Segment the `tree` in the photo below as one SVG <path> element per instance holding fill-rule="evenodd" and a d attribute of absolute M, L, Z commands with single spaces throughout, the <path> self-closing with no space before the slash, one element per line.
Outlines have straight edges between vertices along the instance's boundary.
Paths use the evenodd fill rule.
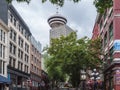
<path fill-rule="evenodd" d="M 45 63 L 44 61 L 45 68 L 48 74 L 48 76 L 52 84 L 51 86 L 54 87 L 58 85 L 58 82 L 64 82 L 66 77 L 65 73 L 64 75 L 63 73 L 60 66 L 59 61 L 60 60 L 56 60 L 55 57 L 50 56 L 49 54 L 45 52 L 43 56 Z"/>
<path fill-rule="evenodd" d="M 98 12 L 102 13 L 108 8 L 112 6 L 113 4 L 112 0 L 94 0 L 94 4 L 97 9 Z M 51 2 L 52 4 L 56 4 L 60 6 L 63 6 L 65 1 L 66 0 L 49 0 Z M 31 0 L 15 0 L 18 2 L 25 2 L 29 3 Z M 82 0 L 70 0 L 68 1 L 74 1 L 72 2 L 77 3 Z M 14 0 L 5 0 L 10 3 Z M 41 0 L 42 2 L 43 3 L 47 1 L 48 1 L 48 0 Z"/>
<path fill-rule="evenodd" d="M 94 4 L 97 9 L 98 12 L 103 13 L 104 13 L 104 11 L 108 8 L 112 7 L 113 5 L 113 0 L 94 0 Z"/>
<path fill-rule="evenodd" d="M 77 87 L 79 85 L 80 81 L 80 70 L 83 69 L 87 69 L 87 67 L 89 67 L 93 68 L 100 67 L 98 66 L 102 63 L 100 63 L 100 58 L 98 56 L 100 53 L 100 48 L 102 47 L 97 46 L 95 47 L 96 43 L 98 45 L 100 45 L 98 41 L 100 40 L 93 40 L 95 41 L 90 40 L 86 37 L 79 39 L 77 39 L 77 37 L 76 33 L 71 33 L 70 35 L 66 37 L 62 36 L 59 38 L 50 40 L 52 41 L 50 47 L 47 48 L 47 51 L 50 56 L 52 56 L 52 57 L 49 61 L 48 59 L 49 65 L 48 63 L 48 68 L 51 67 L 52 67 L 52 68 L 57 70 L 56 67 L 59 67 L 59 70 L 64 74 L 65 74 L 69 75 L 70 79 L 71 82 L 74 87 Z"/>

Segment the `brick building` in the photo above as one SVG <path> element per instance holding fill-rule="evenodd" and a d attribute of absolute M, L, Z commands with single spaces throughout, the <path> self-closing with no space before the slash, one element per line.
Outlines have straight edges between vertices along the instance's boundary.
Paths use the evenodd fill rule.
<path fill-rule="evenodd" d="M 94 39 L 99 36 L 102 38 L 102 50 L 103 56 L 100 58 L 103 60 L 104 64 L 103 67 L 104 65 L 104 75 L 105 89 L 103 90 L 120 90 L 120 78 L 119 80 L 120 76 L 120 0 L 113 0 L 113 7 L 106 9 L 104 13 L 102 14 L 98 14 L 97 16 L 93 30 L 93 34 L 92 39 Z"/>
<path fill-rule="evenodd" d="M 32 35 L 31 40 L 31 44 L 30 49 L 31 47 L 30 52 L 31 56 L 30 57 L 31 61 L 30 59 L 30 80 L 31 78 L 30 90 L 40 90 L 40 84 L 42 80 L 41 79 L 41 70 L 42 72 L 41 67 L 41 56 L 42 58 L 41 51 L 41 43 L 35 40 L 35 39 Z"/>

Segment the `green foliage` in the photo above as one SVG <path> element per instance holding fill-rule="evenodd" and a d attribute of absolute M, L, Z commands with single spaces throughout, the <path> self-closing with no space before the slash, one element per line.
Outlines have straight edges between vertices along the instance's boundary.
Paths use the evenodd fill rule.
<path fill-rule="evenodd" d="M 55 4 L 59 6 L 63 6 L 65 1 L 66 0 L 50 0 L 48 1 L 51 2 L 53 4 Z M 74 1 L 72 2 L 77 3 L 81 0 L 70 0 L 68 1 Z M 47 0 L 42 0 L 43 3 L 47 1 L 49 0 Z"/>
<path fill-rule="evenodd" d="M 70 35 L 66 37 L 62 36 L 60 38 L 54 39 L 51 40 L 51 44 L 50 47 L 47 48 L 47 52 L 51 57 L 47 62 L 46 64 L 48 72 L 52 75 L 50 76 L 54 76 L 54 79 L 58 79 L 62 77 L 62 78 L 66 76 L 66 74 L 69 75 L 70 79 L 71 82 L 74 87 L 78 86 L 78 85 L 80 82 L 80 70 L 83 69 L 87 69 L 89 67 L 94 68 L 99 67 L 100 63 L 101 64 L 99 56 L 100 54 L 100 50 L 101 46 L 100 43 L 100 39 L 93 40 L 95 41 L 90 40 L 86 37 L 79 39 L 77 39 L 77 37 L 76 33 L 71 33 Z M 55 78 L 56 74 L 54 73 L 57 73 L 57 77 L 58 76 L 60 77 Z M 60 74 L 63 73 L 62 75 Z"/>
<path fill-rule="evenodd" d="M 95 7 L 96 7 L 98 12 L 103 13 L 104 13 L 104 11 L 108 8 L 109 8 L 113 5 L 113 1 L 111 0 L 94 0 Z"/>
<path fill-rule="evenodd" d="M 61 67 L 59 63 L 60 63 L 60 60 L 56 60 L 55 57 L 53 57 L 49 55 L 46 53 L 44 53 L 43 57 L 45 61 L 44 64 L 48 74 L 50 80 L 57 81 L 55 82 L 61 81 L 65 81 L 66 75 L 64 74 L 63 73 L 61 69 Z"/>
<path fill-rule="evenodd" d="M 111 7 L 113 5 L 113 1 L 111 0 L 94 0 L 94 4 L 97 9 L 98 12 L 103 13 L 106 9 Z M 47 1 L 52 2 L 50 3 L 55 4 L 61 7 L 64 5 L 65 1 L 66 0 L 41 0 L 42 3 L 45 3 Z M 32 0 L 17 0 L 15 1 L 22 2 L 26 2 L 28 3 Z M 68 1 L 74 1 L 72 2 L 77 3 L 82 0 L 70 0 Z M 5 0 L 10 3 L 14 0 Z"/>

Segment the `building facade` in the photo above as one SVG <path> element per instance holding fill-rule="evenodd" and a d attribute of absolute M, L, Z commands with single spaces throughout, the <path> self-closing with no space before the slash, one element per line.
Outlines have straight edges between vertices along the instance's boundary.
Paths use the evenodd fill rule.
<path fill-rule="evenodd" d="M 104 67 L 104 81 L 105 85 L 104 90 L 119 90 L 120 88 L 120 79 L 119 81 L 120 75 L 120 0 L 113 0 L 113 7 L 110 8 L 105 10 L 106 11 L 102 14 L 98 14 L 97 17 L 93 31 L 93 37 L 92 37 L 93 39 L 97 37 L 98 36 L 100 36 L 102 40 L 102 50 L 103 56 L 101 56 L 102 61 L 103 59 Z"/>
<path fill-rule="evenodd" d="M 9 4 L 5 1 L 7 0 L 1 0 L 0 3 L 0 80 L 4 75 L 4 82 L 8 84 L 10 83 L 9 88 L 11 90 L 29 90 L 27 89 L 34 90 L 40 90 L 41 74 L 41 43 L 36 41 L 32 35 L 29 28 L 16 10 L 12 4 Z M 1 87 L 2 87 L 6 85 L 1 86 L 1 81 L 0 81 L 0 90 L 5 90 L 3 89 L 5 88 L 1 89 Z M 8 29 L 9 27 L 9 31 L 8 33 Z"/>
<path fill-rule="evenodd" d="M 62 36 L 63 34 L 63 36 L 67 36 L 72 32 L 76 32 L 68 26 L 66 25 L 67 21 L 67 19 L 59 14 L 58 13 L 54 15 L 49 18 L 48 19 L 48 23 L 50 26 L 51 27 L 50 32 L 50 41 L 52 37 L 53 38 L 58 38 Z"/>
<path fill-rule="evenodd" d="M 25 23 L 21 17 L 12 5 L 8 5 L 8 27 L 10 28 L 9 37 L 9 59 L 8 72 L 8 76 L 9 74 L 12 81 L 12 85 L 11 85 L 12 90 L 14 90 L 16 88 L 24 89 L 28 87 L 28 82 L 27 82 L 30 76 L 30 41 L 31 33 L 28 27 Z"/>
<path fill-rule="evenodd" d="M 8 87 L 7 83 L 8 85 L 10 81 L 9 80 L 7 76 L 7 72 L 8 58 L 8 34 L 9 30 L 7 25 L 0 19 L 0 90 L 6 90 L 7 86 Z"/>
<path fill-rule="evenodd" d="M 31 40 L 31 44 L 30 49 L 31 47 L 30 51 L 31 49 L 30 54 L 31 54 L 30 58 L 31 56 L 30 65 L 31 65 L 30 70 L 30 79 L 31 81 L 30 90 L 41 90 L 40 87 L 41 89 L 40 85 L 41 81 L 41 55 L 42 57 L 41 52 L 41 46 L 40 42 L 36 41 L 34 37 L 32 35 Z"/>
<path fill-rule="evenodd" d="M 13 6 L 13 5 L 7 3 L 6 0 L 1 0 L 0 3 L 0 19 L 2 19 L 5 24 L 9 27 L 8 38 L 7 37 L 8 43 L 7 41 L 8 45 L 8 55 L 7 53 L 8 57 L 8 63 L 7 72 L 9 77 L 11 81 L 10 88 L 12 90 L 20 90 L 18 89 L 22 90 L 22 89 L 26 90 L 28 87 L 28 82 L 30 78 L 30 44 L 31 46 L 30 41 L 31 33 L 28 27 L 24 21 L 16 10 Z"/>

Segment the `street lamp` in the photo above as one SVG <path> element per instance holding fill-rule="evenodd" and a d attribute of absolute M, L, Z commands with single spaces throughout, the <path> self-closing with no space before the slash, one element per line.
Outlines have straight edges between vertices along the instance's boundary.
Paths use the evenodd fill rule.
<path fill-rule="evenodd" d="M 86 82 L 85 84 L 86 78 L 86 72 L 83 70 L 81 70 L 81 82 L 82 80 L 81 85 L 82 90 L 85 90 L 86 86 L 85 88 Z"/>
<path fill-rule="evenodd" d="M 97 80 L 99 80 L 100 79 L 99 72 L 98 73 L 96 69 L 93 69 L 93 72 L 91 74 L 91 79 L 94 80 L 94 88 L 93 86 L 94 90 L 96 90 L 97 86 Z"/>

